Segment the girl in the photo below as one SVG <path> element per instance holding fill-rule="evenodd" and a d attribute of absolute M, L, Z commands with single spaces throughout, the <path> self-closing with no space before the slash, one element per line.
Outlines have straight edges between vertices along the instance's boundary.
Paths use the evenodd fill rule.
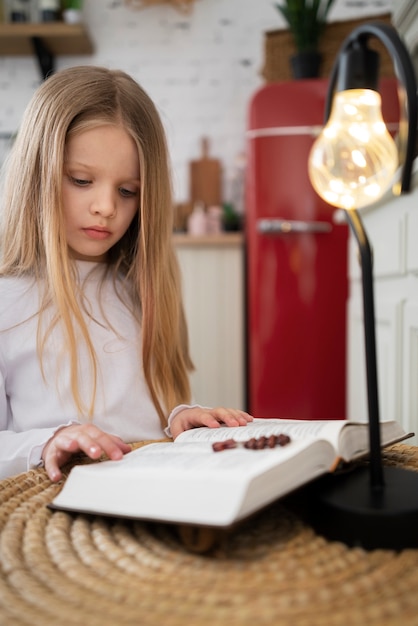
<path fill-rule="evenodd" d="M 132 78 L 122 72 L 96 67 L 81 67 L 64 70 L 47 79 L 36 92 L 27 109 L 9 160 L 3 196 L 0 277 L 0 478 L 43 464 L 52 481 L 62 478 L 61 467 L 74 453 L 83 452 L 94 460 L 104 454 L 116 461 L 131 449 L 127 442 L 173 436 L 194 426 L 244 425 L 252 418 L 245 412 L 224 408 L 208 409 L 190 404 L 189 373 L 192 367 L 180 294 L 179 272 L 172 244 L 172 206 L 167 149 L 162 125 L 153 102 Z"/>

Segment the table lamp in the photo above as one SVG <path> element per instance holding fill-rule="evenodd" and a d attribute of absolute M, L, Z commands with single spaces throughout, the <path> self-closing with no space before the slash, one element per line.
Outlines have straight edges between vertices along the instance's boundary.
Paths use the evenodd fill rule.
<path fill-rule="evenodd" d="M 311 506 L 313 513 L 312 521 L 317 530 L 329 538 L 370 549 L 378 548 L 399 549 L 418 546 L 418 473 L 393 467 L 382 467 L 374 311 L 372 251 L 361 217 L 357 210 L 378 200 L 392 187 L 396 194 L 409 192 L 417 128 L 417 88 L 414 69 L 406 47 L 393 27 L 379 22 L 361 24 L 344 40 L 331 72 L 325 114 L 325 126 L 312 147 L 308 160 L 309 177 L 316 192 L 328 203 L 343 210 L 358 245 L 362 274 L 362 279 L 370 455 L 369 463 L 340 474 L 332 474 L 314 484 Z M 397 142 L 391 137 L 383 121 L 381 110 L 381 96 L 377 91 L 379 58 L 378 53 L 367 46 L 370 37 L 378 38 L 390 54 L 398 81 L 398 93 L 401 112 Z"/>

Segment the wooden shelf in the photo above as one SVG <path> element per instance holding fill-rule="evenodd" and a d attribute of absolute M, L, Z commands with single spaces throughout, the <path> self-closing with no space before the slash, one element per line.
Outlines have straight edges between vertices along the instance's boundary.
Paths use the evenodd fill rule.
<path fill-rule="evenodd" d="M 56 22 L 52 23 L 7 23 L 0 24 L 0 56 L 25 56 L 34 54 L 33 39 L 40 39 L 52 56 L 61 55 L 79 55 L 92 54 L 94 50 L 91 40 L 86 28 L 83 24 L 67 24 L 63 22 Z"/>

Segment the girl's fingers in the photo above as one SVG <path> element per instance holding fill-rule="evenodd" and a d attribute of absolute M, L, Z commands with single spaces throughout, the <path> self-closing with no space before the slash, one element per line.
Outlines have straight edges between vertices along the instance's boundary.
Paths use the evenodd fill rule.
<path fill-rule="evenodd" d="M 220 407 L 211 409 L 206 409 L 198 407 L 192 407 L 182 411 L 176 415 L 170 426 L 171 432 L 174 438 L 183 431 L 193 427 L 205 426 L 211 428 L 216 428 L 223 424 L 229 427 L 238 426 L 244 426 L 249 422 L 253 420 L 252 416 L 244 411 Z"/>
<path fill-rule="evenodd" d="M 72 455 L 78 452 L 83 452 L 91 459 L 96 460 L 104 455 L 113 460 L 118 460 L 131 450 L 130 446 L 117 437 L 108 434 L 102 431 L 93 425 L 72 425 L 58 431 L 45 447 L 43 457 L 45 468 L 51 480 L 56 481 L 61 480 L 62 474 L 59 468 L 67 462 Z"/>
<path fill-rule="evenodd" d="M 216 420 L 218 423 L 227 425 L 228 426 L 245 426 L 249 422 L 253 420 L 252 416 L 247 413 L 243 411 L 231 409 L 221 408 L 212 409 L 206 410 L 207 415 L 211 418 Z"/>
<path fill-rule="evenodd" d="M 130 451 L 130 446 L 117 437 L 110 435 L 91 425 L 86 427 L 80 426 L 73 426 L 66 429 L 62 429 L 57 435 L 54 442 L 56 447 L 72 453 L 81 451 L 91 458 L 96 459 L 104 454 L 113 459 L 117 458 L 121 458 L 123 454 Z"/>

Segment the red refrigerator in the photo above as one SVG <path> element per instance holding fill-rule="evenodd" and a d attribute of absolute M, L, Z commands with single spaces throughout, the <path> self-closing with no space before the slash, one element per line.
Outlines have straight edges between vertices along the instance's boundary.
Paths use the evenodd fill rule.
<path fill-rule="evenodd" d="M 347 225 L 333 222 L 333 210 L 318 197 L 310 183 L 307 171 L 307 159 L 315 134 L 322 125 L 327 87 L 326 79 L 271 84 L 258 91 L 250 102 L 247 137 L 246 216 L 247 303 L 247 339 L 248 409 L 255 417 L 282 417 L 301 419 L 339 419 L 345 417 L 347 266 Z"/>
<path fill-rule="evenodd" d="M 254 94 L 249 107 L 247 135 L 246 211 L 247 339 L 247 408 L 255 417 L 284 417 L 300 419 L 340 419 L 346 417 L 346 312 L 348 293 L 347 262 L 348 228 L 344 222 L 336 223 L 333 217 L 335 210 L 320 199 L 311 186 L 307 171 L 307 159 L 316 133 L 323 124 L 325 102 L 328 84 L 325 78 L 269 84 Z M 383 116 L 387 123 L 398 119 L 398 103 L 395 79 L 382 79 L 381 84 Z"/>

